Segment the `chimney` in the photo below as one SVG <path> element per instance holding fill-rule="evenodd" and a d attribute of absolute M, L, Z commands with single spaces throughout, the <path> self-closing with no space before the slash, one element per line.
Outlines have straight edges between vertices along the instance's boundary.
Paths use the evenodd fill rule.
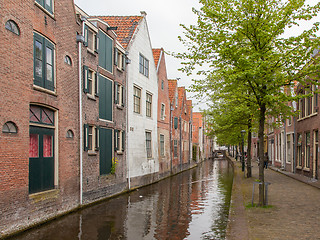
<path fill-rule="evenodd" d="M 141 11 L 140 10 L 141 16 L 145 17 L 147 14 L 145 11 Z"/>

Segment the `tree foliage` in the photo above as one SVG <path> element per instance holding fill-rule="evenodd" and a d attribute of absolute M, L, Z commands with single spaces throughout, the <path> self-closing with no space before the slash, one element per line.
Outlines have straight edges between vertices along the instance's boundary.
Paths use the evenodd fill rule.
<path fill-rule="evenodd" d="M 224 108 L 232 103 L 239 101 L 242 110 L 249 109 L 250 113 L 257 121 L 259 128 L 259 141 L 264 143 L 264 128 L 266 116 L 270 114 L 284 117 L 292 111 L 287 102 L 296 98 L 285 93 L 284 88 L 291 87 L 298 82 L 303 85 L 310 81 L 317 84 L 315 80 L 306 77 L 318 75 L 319 62 L 312 54 L 320 45 L 320 41 L 316 34 L 319 29 L 319 22 L 314 23 L 310 29 L 305 29 L 297 36 L 284 37 L 285 31 L 296 25 L 303 20 L 309 21 L 319 13 L 320 3 L 313 6 L 306 5 L 304 0 L 199 0 L 202 5 L 200 10 L 192 9 L 198 17 L 197 25 L 189 26 L 182 25 L 185 31 L 185 37 L 180 39 L 187 47 L 188 51 L 176 55 L 184 61 L 182 70 L 189 74 L 195 71 L 197 66 L 204 67 L 196 73 L 205 75 L 203 80 L 194 81 L 193 89 L 201 95 L 206 94 L 212 102 L 217 102 Z M 259 204 L 264 205 L 263 184 L 259 191 Z M 235 106 L 225 110 L 223 114 L 237 114 Z M 259 181 L 264 182 L 263 166 L 259 168 Z M 260 144 L 259 157 L 263 160 L 264 144 Z M 225 106 L 227 99 L 233 99 Z"/>

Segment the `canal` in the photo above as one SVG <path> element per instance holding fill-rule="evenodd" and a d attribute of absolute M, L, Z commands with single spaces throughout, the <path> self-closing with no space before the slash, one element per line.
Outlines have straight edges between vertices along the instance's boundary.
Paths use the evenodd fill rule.
<path fill-rule="evenodd" d="M 202 163 L 196 168 L 184 172 L 157 183 L 114 198 L 81 210 L 19 235 L 12 239 L 44 239 L 49 240 L 54 239 L 88 239 L 96 240 L 119 239 L 130 239 L 134 240 L 147 239 L 225 239 L 225 231 L 227 226 L 233 176 L 233 170 L 227 160 L 209 160 Z"/>

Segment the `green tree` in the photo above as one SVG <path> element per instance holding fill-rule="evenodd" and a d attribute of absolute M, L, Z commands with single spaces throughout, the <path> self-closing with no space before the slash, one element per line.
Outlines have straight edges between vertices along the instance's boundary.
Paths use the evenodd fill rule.
<path fill-rule="evenodd" d="M 314 6 L 307 6 L 304 0 L 203 0 L 199 0 L 202 6 L 200 10 L 192 9 L 198 17 L 198 24 L 189 27 L 182 25 L 185 31 L 185 37 L 180 39 L 187 47 L 187 52 L 176 55 L 184 61 L 182 70 L 190 74 L 199 66 L 205 66 L 209 70 L 202 70 L 197 73 L 207 75 L 205 80 L 193 83 L 201 91 L 216 89 L 235 88 L 231 91 L 226 90 L 222 93 L 227 95 L 239 92 L 239 97 L 249 98 L 256 110 L 252 113 L 257 116 L 259 128 L 258 135 L 260 143 L 264 143 L 264 129 L 266 116 L 270 114 L 275 115 L 285 116 L 292 111 L 286 103 L 293 99 L 284 93 L 283 87 L 293 87 L 294 82 L 299 82 L 304 85 L 308 81 L 315 82 L 305 76 L 316 75 L 319 63 L 316 59 L 312 59 L 312 54 L 320 45 L 316 33 L 319 29 L 319 23 L 314 23 L 311 29 L 305 29 L 299 36 L 284 37 L 285 30 L 294 26 L 301 20 L 310 20 L 318 14 L 320 7 L 320 2 Z M 259 174 L 259 179 L 262 184 L 259 189 L 259 205 L 265 205 L 264 192 L 264 167 L 260 163 Z M 259 158 L 264 159 L 264 144 L 259 144 Z M 205 85 L 199 87 L 201 83 Z M 214 95 L 219 98 L 219 94 Z"/>

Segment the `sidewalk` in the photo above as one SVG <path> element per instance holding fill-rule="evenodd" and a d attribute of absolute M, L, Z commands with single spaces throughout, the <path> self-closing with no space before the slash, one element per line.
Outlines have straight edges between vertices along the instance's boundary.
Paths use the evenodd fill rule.
<path fill-rule="evenodd" d="M 241 163 L 234 161 L 235 174 L 231 207 L 227 232 L 227 239 L 231 240 L 234 239 L 240 240 L 253 239 L 287 240 L 288 239 L 306 239 L 310 240 L 315 239 L 320 239 L 320 189 L 320 184 L 302 176 L 298 176 L 291 173 L 275 170 L 265 169 L 265 181 L 270 182 L 269 189 L 268 200 L 270 208 L 259 208 L 251 207 L 251 200 L 253 184 L 258 178 L 258 167 L 256 163 L 253 163 L 252 174 L 252 178 L 246 179 L 241 171 Z M 256 204 L 258 200 L 258 189 L 256 185 L 254 198 Z M 307 183 L 314 186 L 305 185 Z"/>

